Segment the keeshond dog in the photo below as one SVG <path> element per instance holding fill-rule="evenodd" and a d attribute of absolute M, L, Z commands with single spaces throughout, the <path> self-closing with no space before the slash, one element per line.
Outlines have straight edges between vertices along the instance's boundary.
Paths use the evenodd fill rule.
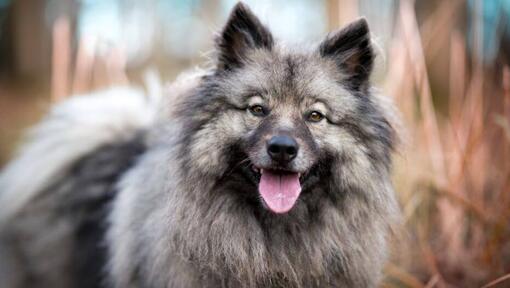
<path fill-rule="evenodd" d="M 375 287 L 381 279 L 381 271 L 387 257 L 387 240 L 399 213 L 390 177 L 391 155 L 397 140 L 391 105 L 375 93 L 369 82 L 374 56 L 367 21 L 361 19 L 330 35 L 315 47 L 284 47 L 244 4 L 237 4 L 216 41 L 215 64 L 209 69 L 199 70 L 181 77 L 165 92 L 161 100 L 130 88 L 120 88 L 68 100 L 56 106 L 31 134 L 30 140 L 0 175 L 0 286 L 5 287 L 325 287 Z"/>

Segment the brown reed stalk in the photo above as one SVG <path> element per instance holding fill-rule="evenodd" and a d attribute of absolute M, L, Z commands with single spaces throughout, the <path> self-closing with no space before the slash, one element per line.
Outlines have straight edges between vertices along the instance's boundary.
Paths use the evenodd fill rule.
<path fill-rule="evenodd" d="M 69 77 L 71 53 L 70 48 L 71 36 L 69 19 L 65 16 L 61 16 L 54 22 L 52 37 L 53 35 L 52 58 L 52 75 L 51 98 L 52 102 L 57 102 L 63 100 L 69 93 Z"/>
<path fill-rule="evenodd" d="M 83 93 L 89 90 L 91 85 L 92 73 L 95 62 L 95 39 L 88 37 L 82 37 L 79 42 L 76 58 L 76 62 L 73 82 L 72 89 L 73 94 Z"/>
<path fill-rule="evenodd" d="M 441 146 L 437 121 L 433 106 L 432 99 L 423 50 L 419 31 L 413 4 L 411 1 L 402 1 L 400 7 L 400 19 L 405 43 L 407 46 L 407 53 L 414 69 L 413 73 L 415 84 L 419 91 L 420 101 L 421 116 L 424 120 L 425 141 L 427 141 L 432 164 L 438 183 L 444 185 L 445 180 L 443 179 L 445 171 L 443 150 Z"/>

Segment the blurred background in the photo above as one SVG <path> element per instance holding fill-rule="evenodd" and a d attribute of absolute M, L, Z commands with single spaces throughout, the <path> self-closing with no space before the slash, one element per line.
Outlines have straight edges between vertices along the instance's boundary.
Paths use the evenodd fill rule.
<path fill-rule="evenodd" d="M 393 98 L 402 113 L 404 126 L 402 146 L 396 156 L 395 183 L 405 219 L 392 242 L 394 247 L 391 260 L 385 269 L 386 277 L 382 287 L 510 287 L 510 67 L 510 0 L 415 0 L 294 0 L 246 0 L 247 4 L 269 25 L 277 37 L 295 44 L 309 45 L 322 39 L 327 33 L 361 16 L 365 16 L 370 23 L 378 55 L 373 79 L 383 92 Z M 163 82 L 172 81 L 182 70 L 206 63 L 212 47 L 213 34 L 221 28 L 236 0 L 146 0 L 0 0 L 0 167 L 5 164 L 21 141 L 24 130 L 41 118 L 50 105 L 72 95 L 90 92 L 116 85 L 143 86 L 143 77 L 147 70 L 156 71 Z"/>

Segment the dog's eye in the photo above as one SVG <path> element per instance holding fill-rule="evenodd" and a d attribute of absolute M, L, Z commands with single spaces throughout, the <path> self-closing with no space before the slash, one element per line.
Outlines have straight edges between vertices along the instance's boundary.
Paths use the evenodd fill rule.
<path fill-rule="evenodd" d="M 263 106 L 259 105 L 254 105 L 252 106 L 251 106 L 247 109 L 255 116 L 265 116 L 266 114 L 266 110 Z"/>
<path fill-rule="evenodd" d="M 321 113 L 316 111 L 313 111 L 309 113 L 307 117 L 307 120 L 311 122 L 319 122 L 324 119 L 325 116 Z"/>

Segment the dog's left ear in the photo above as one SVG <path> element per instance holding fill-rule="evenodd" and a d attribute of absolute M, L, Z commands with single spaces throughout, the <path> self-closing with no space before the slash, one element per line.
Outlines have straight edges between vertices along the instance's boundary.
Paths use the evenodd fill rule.
<path fill-rule="evenodd" d="M 234 7 L 224 28 L 221 34 L 217 39 L 216 44 L 219 53 L 218 66 L 218 70 L 230 70 L 242 66 L 243 62 L 246 58 L 251 49 L 266 49 L 270 50 L 273 46 L 274 41 L 271 33 L 250 10 L 247 6 L 240 2 Z"/>
<path fill-rule="evenodd" d="M 342 74 L 346 75 L 349 86 L 357 90 L 361 88 L 366 87 L 372 70 L 374 58 L 374 53 L 371 45 L 369 29 L 367 21 L 363 18 L 355 21 L 339 31 L 330 36 L 320 44 L 319 51 L 322 56 L 333 60 Z"/>

